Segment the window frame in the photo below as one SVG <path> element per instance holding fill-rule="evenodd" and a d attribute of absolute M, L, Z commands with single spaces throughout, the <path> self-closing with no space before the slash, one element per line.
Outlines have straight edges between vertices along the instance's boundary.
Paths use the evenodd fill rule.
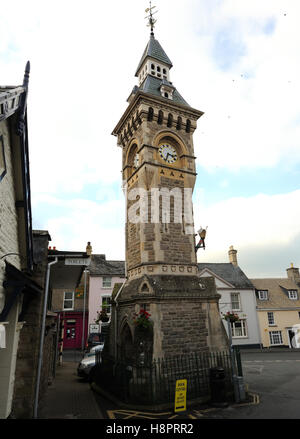
<path fill-rule="evenodd" d="M 268 325 L 271 326 L 276 326 L 275 323 L 275 321 L 274 312 L 267 312 Z"/>
<path fill-rule="evenodd" d="M 283 345 L 282 332 L 283 331 L 278 330 L 276 331 L 269 331 L 269 336 L 270 346 L 276 346 Z M 280 343 L 274 343 L 274 339 L 273 337 L 277 336 L 277 334 L 281 341 Z"/>
<path fill-rule="evenodd" d="M 241 300 L 240 293 L 238 292 L 232 292 L 230 293 L 230 297 L 231 307 L 232 311 L 241 311 Z M 238 308 L 235 308 L 234 305 L 234 301 L 232 300 L 232 296 L 235 296 L 233 295 L 237 296 L 238 300 Z"/>
<path fill-rule="evenodd" d="M 102 279 L 102 288 L 107 289 L 111 289 L 112 287 L 112 276 L 103 276 Z M 108 285 L 105 285 L 105 279 L 110 279 L 110 283 L 109 287 Z"/>
<path fill-rule="evenodd" d="M 298 298 L 298 291 L 295 289 L 291 290 L 288 290 L 288 296 L 290 300 L 297 300 Z M 295 293 L 295 297 L 291 297 L 293 293 L 294 295 Z"/>
<path fill-rule="evenodd" d="M 248 338 L 248 330 L 247 326 L 246 319 L 241 319 L 235 322 L 231 322 L 231 327 L 232 337 L 233 339 L 242 338 Z M 237 335 L 235 334 L 237 329 L 241 329 L 240 328 L 236 328 L 235 324 L 238 324 L 241 323 L 241 327 L 242 333 L 244 335 Z"/>
<path fill-rule="evenodd" d="M 112 299 L 111 295 L 103 295 L 101 298 L 101 309 L 103 310 L 105 309 L 107 315 L 109 316 L 111 315 L 111 311 Z M 109 299 L 109 304 L 107 305 L 104 304 L 104 299 Z M 108 309 L 107 307 L 108 305 Z M 109 308 L 109 312 L 108 310 Z"/>
<path fill-rule="evenodd" d="M 258 299 L 261 300 L 268 300 L 268 290 L 258 290 Z M 265 293 L 265 298 L 263 294 L 261 298 L 261 293 Z"/>
<path fill-rule="evenodd" d="M 74 305 L 75 295 L 74 291 L 64 291 L 63 306 L 63 310 L 65 311 L 69 311 L 74 310 Z M 66 307 L 65 304 L 66 300 L 68 302 L 72 302 L 72 307 Z M 67 293 L 68 294 L 72 294 L 72 298 L 66 298 Z"/>

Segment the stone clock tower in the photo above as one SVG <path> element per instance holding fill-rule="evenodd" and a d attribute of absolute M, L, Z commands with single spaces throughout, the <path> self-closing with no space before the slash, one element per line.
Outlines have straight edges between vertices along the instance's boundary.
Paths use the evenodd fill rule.
<path fill-rule="evenodd" d="M 126 226 L 126 281 L 116 298 L 116 303 L 111 325 L 110 350 L 114 357 L 130 358 L 137 351 L 142 339 L 133 323 L 133 315 L 143 309 L 151 314 L 152 328 L 151 335 L 144 336 L 144 348 L 152 359 L 199 351 L 222 350 L 227 348 L 227 339 L 220 317 L 218 307 L 219 296 L 216 292 L 213 278 L 199 278 L 196 257 L 192 202 L 191 198 L 196 178 L 195 158 L 193 135 L 202 112 L 193 108 L 185 101 L 171 81 L 170 72 L 173 64 L 154 35 L 152 27 L 149 41 L 136 70 L 139 85 L 134 87 L 128 99 L 128 106 L 112 133 L 117 137 L 117 142 L 122 151 L 122 168 L 127 217 Z"/>

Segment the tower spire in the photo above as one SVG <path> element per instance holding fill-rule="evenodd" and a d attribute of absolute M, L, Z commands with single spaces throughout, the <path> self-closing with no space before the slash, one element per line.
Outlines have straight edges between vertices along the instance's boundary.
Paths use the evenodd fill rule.
<path fill-rule="evenodd" d="M 151 35 L 154 36 L 154 27 L 157 20 L 153 18 L 153 15 L 159 11 L 152 12 L 153 9 L 157 7 L 156 6 L 152 6 L 152 4 L 151 0 L 149 0 L 150 5 L 151 6 L 144 11 L 147 13 L 149 12 L 149 15 L 148 15 L 144 18 L 148 19 L 148 23 L 147 26 L 151 28 Z"/>

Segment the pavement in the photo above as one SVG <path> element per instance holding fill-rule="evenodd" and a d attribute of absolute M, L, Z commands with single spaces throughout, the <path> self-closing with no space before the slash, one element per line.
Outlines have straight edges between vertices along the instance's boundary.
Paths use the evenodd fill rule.
<path fill-rule="evenodd" d="M 57 365 L 56 374 L 52 384 L 48 388 L 45 395 L 39 403 L 38 419 L 104 419 L 102 412 L 96 400 L 94 392 L 92 391 L 88 382 L 82 379 L 77 376 L 77 367 L 79 362 L 82 357 L 81 352 L 72 352 L 64 353 L 62 365 Z"/>

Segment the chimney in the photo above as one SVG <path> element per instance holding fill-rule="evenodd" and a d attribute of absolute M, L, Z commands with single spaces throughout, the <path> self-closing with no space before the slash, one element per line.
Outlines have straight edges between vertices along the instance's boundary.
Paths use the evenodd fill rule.
<path fill-rule="evenodd" d="M 236 266 L 238 266 L 237 259 L 237 250 L 234 249 L 233 246 L 230 246 L 228 253 L 229 257 L 229 262 Z"/>
<path fill-rule="evenodd" d="M 86 252 L 88 256 L 89 254 L 89 257 L 92 253 L 92 249 L 91 242 L 88 242 L 86 248 Z"/>
<path fill-rule="evenodd" d="M 293 263 L 291 263 L 291 267 L 286 270 L 287 272 L 287 277 L 292 280 L 296 282 L 296 281 L 299 282 L 300 280 L 299 268 L 295 268 L 293 265 Z"/>

